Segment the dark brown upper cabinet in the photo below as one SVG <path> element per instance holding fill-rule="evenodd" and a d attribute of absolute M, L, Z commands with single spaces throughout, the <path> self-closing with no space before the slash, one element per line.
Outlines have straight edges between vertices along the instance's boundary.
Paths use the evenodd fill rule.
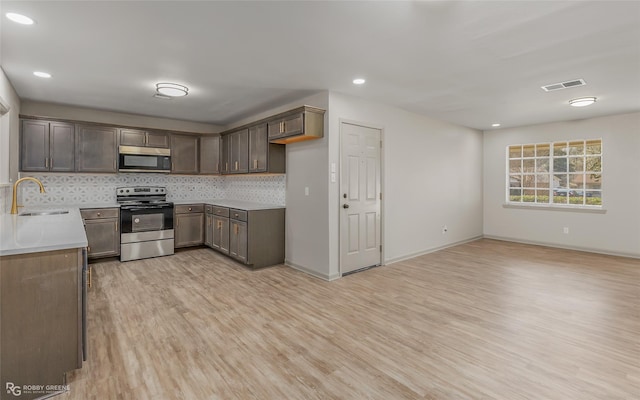
<path fill-rule="evenodd" d="M 274 143 L 285 144 L 309 140 L 322 138 L 324 134 L 324 116 L 325 110 L 313 107 L 303 106 L 275 116 L 269 119 L 268 126 L 268 137 L 270 142 Z"/>
<path fill-rule="evenodd" d="M 169 148 L 169 136 L 167 133 L 130 129 L 120 129 L 120 145 L 144 147 L 165 148 Z"/>
<path fill-rule="evenodd" d="M 178 174 L 197 174 L 199 169 L 199 137 L 194 135 L 189 135 L 171 134 L 170 144 L 171 142 L 171 158 L 172 164 L 171 173 Z"/>
<path fill-rule="evenodd" d="M 117 173 L 117 140 L 118 128 L 98 125 L 88 125 L 78 124 L 76 127 L 76 172 Z"/>
<path fill-rule="evenodd" d="M 28 172 L 71 172 L 75 170 L 75 156 L 74 152 L 75 142 L 75 126 L 69 123 L 53 121 L 35 120 L 25 120 L 21 120 L 20 143 L 20 170 Z"/>
<path fill-rule="evenodd" d="M 200 141 L 200 174 L 220 174 L 221 170 L 220 149 L 221 139 L 219 135 L 212 136 L 207 135 L 205 136 L 201 136 Z"/>
<path fill-rule="evenodd" d="M 268 125 L 264 123 L 249 128 L 249 173 L 285 173 L 285 145 L 269 143 L 268 138 Z"/>

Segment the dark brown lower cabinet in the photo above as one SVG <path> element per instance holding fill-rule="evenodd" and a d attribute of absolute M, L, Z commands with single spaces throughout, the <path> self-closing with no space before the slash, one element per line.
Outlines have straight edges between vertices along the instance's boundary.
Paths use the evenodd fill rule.
<path fill-rule="evenodd" d="M 285 208 L 254 210 L 246 210 L 236 209 L 214 205 L 206 205 L 207 215 L 211 217 L 211 226 L 205 225 L 210 230 L 211 244 L 204 243 L 215 250 L 228 255 L 238 261 L 252 268 L 257 268 L 280 264 L 284 263 L 285 237 Z"/>
<path fill-rule="evenodd" d="M 179 205 L 175 207 L 174 224 L 175 248 L 203 245 L 204 241 L 204 208 L 203 204 L 190 204 L 188 205 Z"/>
<path fill-rule="evenodd" d="M 65 385 L 65 373 L 82 367 L 82 269 L 83 263 L 82 248 L 70 249 L 5 256 L 0 257 L 0 355 L 2 392 L 0 398 L 31 399 L 40 398 L 55 391 L 55 386 Z M 40 389 L 31 387 L 24 391 L 24 385 L 45 385 Z"/>
<path fill-rule="evenodd" d="M 88 257 L 91 259 L 106 257 L 114 257 L 120 255 L 120 245 L 119 208 L 106 208 L 104 209 L 82 209 L 81 213 L 85 227 L 88 243 Z"/>

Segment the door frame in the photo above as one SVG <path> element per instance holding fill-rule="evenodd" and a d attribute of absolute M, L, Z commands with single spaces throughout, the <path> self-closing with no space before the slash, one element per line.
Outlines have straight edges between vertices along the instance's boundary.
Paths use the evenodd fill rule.
<path fill-rule="evenodd" d="M 385 253 L 386 249 L 385 242 L 385 203 L 386 199 L 385 192 L 385 142 L 385 130 L 384 126 L 371 123 L 348 119 L 343 118 L 339 118 L 339 136 L 338 169 L 338 177 L 337 182 L 338 186 L 336 202 L 336 206 L 338 210 L 337 216 L 338 220 L 338 259 L 339 263 L 338 268 L 339 277 L 343 276 L 342 270 L 343 266 L 342 253 L 342 234 L 341 211 L 341 204 L 342 174 L 343 170 L 342 161 L 343 125 L 347 124 L 366 128 L 375 129 L 380 131 L 380 139 L 381 143 L 380 152 L 380 192 L 382 195 L 380 202 L 380 244 L 382 247 L 380 254 L 380 266 L 385 266 Z"/>

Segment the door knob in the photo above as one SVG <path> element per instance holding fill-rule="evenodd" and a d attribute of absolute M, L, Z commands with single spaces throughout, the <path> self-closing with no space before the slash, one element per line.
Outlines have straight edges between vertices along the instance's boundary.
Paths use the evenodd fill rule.
<path fill-rule="evenodd" d="M 348 209 L 349 207 L 349 205 L 348 204 L 344 204 L 343 207 L 344 209 Z"/>

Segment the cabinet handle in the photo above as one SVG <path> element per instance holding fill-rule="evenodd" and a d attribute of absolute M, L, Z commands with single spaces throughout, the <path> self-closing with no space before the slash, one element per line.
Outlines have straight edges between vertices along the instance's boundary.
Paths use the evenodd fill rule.
<path fill-rule="evenodd" d="M 216 167 L 215 172 L 219 172 L 220 168 L 220 164 L 219 161 L 216 165 Z"/>
<path fill-rule="evenodd" d="M 89 246 L 87 246 L 87 252 L 90 253 L 91 253 L 91 247 Z"/>
<path fill-rule="evenodd" d="M 101 215 L 101 214 L 99 211 L 97 214 L 97 217 L 100 217 Z"/>
<path fill-rule="evenodd" d="M 236 223 L 234 226 L 234 232 L 237 236 L 238 232 L 238 226 Z"/>
<path fill-rule="evenodd" d="M 45 168 L 49 168 L 48 161 L 48 157 L 45 157 Z"/>
<path fill-rule="evenodd" d="M 192 208 L 190 207 L 189 206 L 188 211 L 192 211 Z"/>
<path fill-rule="evenodd" d="M 90 289 L 92 286 L 92 269 L 90 266 L 88 269 L 88 280 L 87 285 Z"/>
<path fill-rule="evenodd" d="M 256 160 L 258 159 L 254 160 L 254 169 L 258 169 L 258 160 Z"/>
<path fill-rule="evenodd" d="M 238 171 L 239 169 L 238 161 L 235 161 L 235 170 Z"/>
<path fill-rule="evenodd" d="M 226 162 L 225 165 L 225 171 L 228 171 L 228 162 Z"/>
<path fill-rule="evenodd" d="M 119 223 L 117 222 L 116 221 L 115 230 L 117 233 L 119 228 Z"/>

